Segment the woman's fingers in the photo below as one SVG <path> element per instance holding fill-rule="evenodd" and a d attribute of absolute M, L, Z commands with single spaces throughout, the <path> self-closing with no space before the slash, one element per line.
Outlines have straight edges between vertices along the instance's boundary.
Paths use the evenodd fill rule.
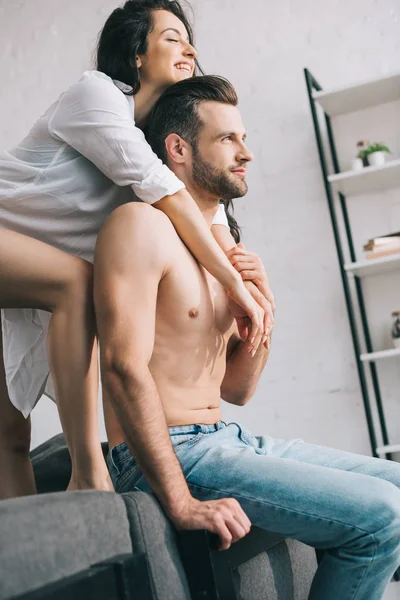
<path fill-rule="evenodd" d="M 267 349 L 269 349 L 270 341 L 270 337 L 274 323 L 274 317 L 272 308 L 271 304 L 265 297 L 254 283 L 250 281 L 246 282 L 246 286 L 249 291 L 258 305 L 262 308 L 263 314 L 263 335 L 262 342 Z"/>
<path fill-rule="evenodd" d="M 254 321 L 257 321 L 258 325 L 257 331 L 253 331 L 253 327 L 250 333 L 250 343 L 248 351 L 253 358 L 257 351 L 260 344 L 263 341 L 265 333 L 264 330 L 264 312 L 262 308 L 258 305 L 256 305 L 256 310 L 257 316 Z M 252 318 L 252 324 L 253 320 Z"/>
<path fill-rule="evenodd" d="M 255 265 L 256 266 L 262 267 L 262 263 L 260 259 L 256 254 L 252 253 L 246 252 L 245 252 L 238 254 L 236 253 L 230 256 L 228 254 L 228 257 L 232 265 L 234 266 L 239 262 L 247 261 Z"/>
<path fill-rule="evenodd" d="M 252 312 L 250 317 L 251 321 L 248 340 L 249 341 L 248 352 L 253 356 L 254 356 L 260 344 L 263 333 L 264 326 L 263 325 L 263 317 L 260 313 L 260 307 L 254 302 L 254 309 Z"/>
<path fill-rule="evenodd" d="M 240 307 L 241 307 L 251 322 L 249 328 L 248 342 L 250 346 L 256 345 L 258 347 L 260 338 L 264 328 L 263 323 L 264 319 L 263 310 L 261 315 L 260 312 L 260 308 L 247 289 L 243 282 L 239 279 L 236 285 L 227 292 L 229 297 Z"/>
<path fill-rule="evenodd" d="M 275 310 L 275 300 L 274 295 L 270 287 L 267 275 L 263 263 L 257 254 L 245 250 L 243 246 L 239 244 L 228 252 L 227 255 L 231 263 L 240 274 L 243 280 L 248 280 L 253 281 L 271 304 L 273 312 Z"/>
<path fill-rule="evenodd" d="M 261 269 L 255 262 L 247 261 L 242 260 L 244 261 L 238 261 L 233 265 L 235 269 L 239 272 L 241 272 L 244 270 L 254 271 L 255 273 L 259 273 L 260 275 L 263 273 L 263 269 Z"/>

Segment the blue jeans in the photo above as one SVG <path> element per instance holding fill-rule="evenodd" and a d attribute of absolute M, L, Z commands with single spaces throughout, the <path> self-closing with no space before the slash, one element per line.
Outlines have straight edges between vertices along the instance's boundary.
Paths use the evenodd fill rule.
<path fill-rule="evenodd" d="M 400 562 L 400 464 L 305 443 L 300 438 L 287 441 L 266 436 L 256 437 L 238 424 L 220 421 L 213 425 L 199 424 L 169 428 L 171 440 L 193 496 L 201 500 L 229 497 L 237 499 L 253 524 L 268 531 L 299 540 L 325 552 L 314 579 L 309 598 L 313 600 L 379 600 Z M 116 492 L 137 490 L 152 491 L 124 442 L 110 450 L 107 461 Z"/>

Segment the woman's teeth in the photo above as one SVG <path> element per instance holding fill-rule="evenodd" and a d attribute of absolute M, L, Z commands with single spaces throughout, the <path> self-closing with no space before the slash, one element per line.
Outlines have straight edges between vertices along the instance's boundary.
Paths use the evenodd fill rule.
<path fill-rule="evenodd" d="M 180 70 L 185 70 L 183 71 L 191 72 L 191 70 L 189 66 L 185 64 L 180 64 L 176 65 L 176 68 Z"/>

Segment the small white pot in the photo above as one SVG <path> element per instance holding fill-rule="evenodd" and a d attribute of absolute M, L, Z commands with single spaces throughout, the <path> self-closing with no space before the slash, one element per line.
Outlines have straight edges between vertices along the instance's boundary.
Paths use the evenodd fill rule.
<path fill-rule="evenodd" d="M 391 338 L 393 339 L 393 343 L 395 347 L 396 348 L 400 349 L 400 338 Z"/>
<path fill-rule="evenodd" d="M 361 158 L 354 158 L 352 161 L 352 170 L 358 171 L 363 169 L 363 162 Z"/>
<path fill-rule="evenodd" d="M 377 151 L 379 152 L 375 152 L 368 155 L 368 164 L 371 166 L 381 166 L 385 164 L 385 153 L 381 151 Z"/>

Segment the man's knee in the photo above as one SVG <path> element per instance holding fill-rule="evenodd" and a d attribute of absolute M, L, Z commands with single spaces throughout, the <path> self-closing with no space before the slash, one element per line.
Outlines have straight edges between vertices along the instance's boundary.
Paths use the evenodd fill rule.
<path fill-rule="evenodd" d="M 371 530 L 378 546 L 389 546 L 400 555 L 400 491 L 396 486 L 389 482 L 382 480 L 375 480 L 372 484 L 374 489 L 370 497 L 370 504 L 369 509 L 366 514 L 366 528 Z"/>

